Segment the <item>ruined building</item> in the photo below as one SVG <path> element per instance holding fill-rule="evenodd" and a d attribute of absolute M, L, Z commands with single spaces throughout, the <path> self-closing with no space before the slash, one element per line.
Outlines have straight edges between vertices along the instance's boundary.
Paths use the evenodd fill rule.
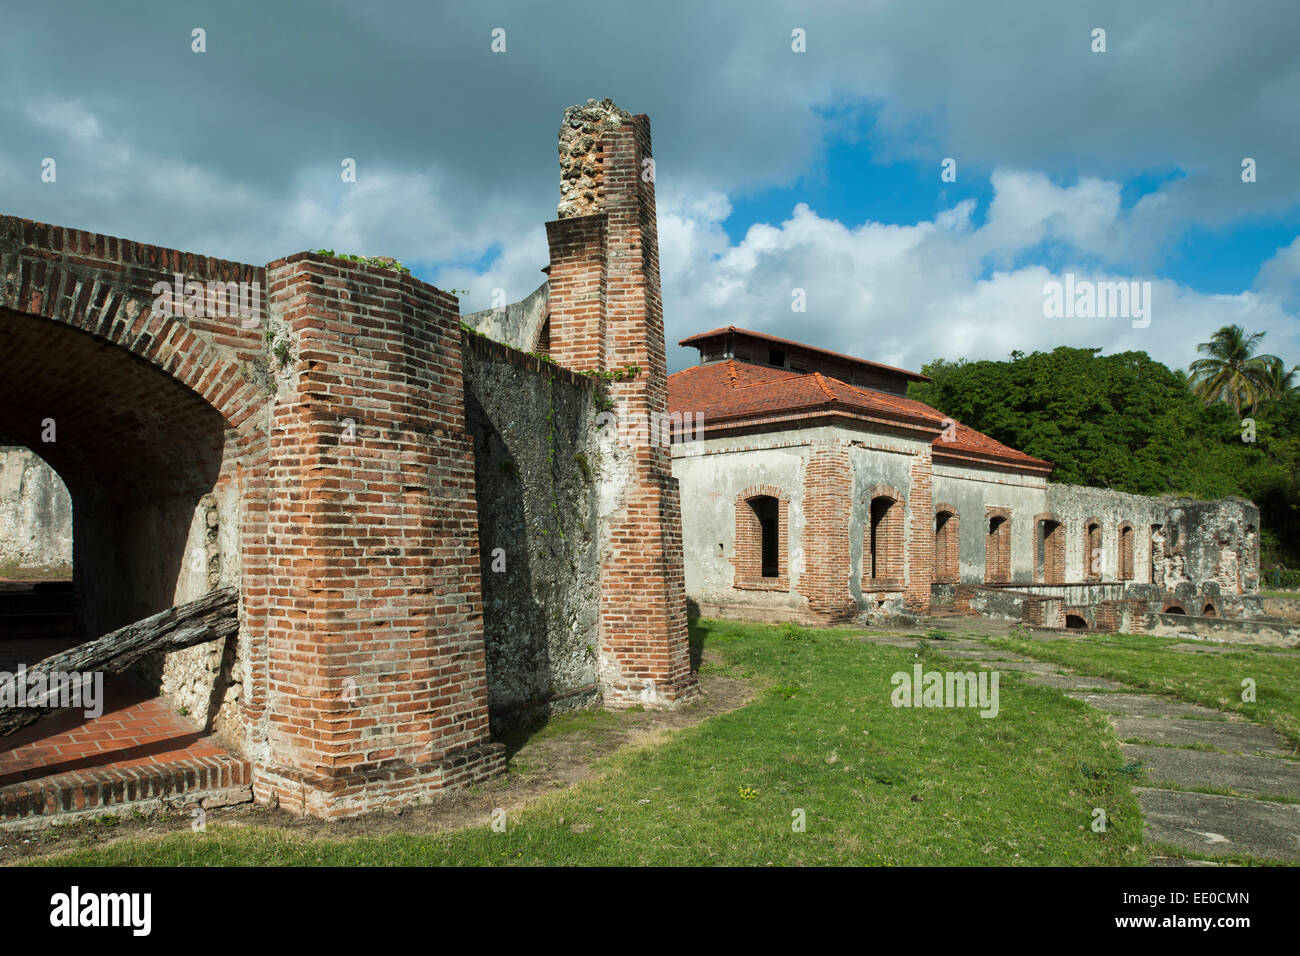
<path fill-rule="evenodd" d="M 122 766 L 83 755 L 50 762 L 37 724 L 8 739 L 0 760 L 0 821 L 160 797 L 220 803 L 249 797 L 320 816 L 341 816 L 415 800 L 501 772 L 505 758 L 492 730 L 538 713 L 579 706 L 670 706 L 697 693 L 688 651 L 678 492 L 667 447 L 619 447 L 594 426 L 599 414 L 662 414 L 667 394 L 653 178 L 649 121 L 603 102 L 567 110 L 561 134 L 562 200 L 557 220 L 549 223 L 550 263 L 544 322 L 514 349 L 475 332 L 452 296 L 391 268 L 302 252 L 258 267 L 10 217 L 0 219 L 0 433 L 36 453 L 63 479 L 72 507 L 72 644 L 229 585 L 239 590 L 238 637 L 172 653 L 150 673 L 168 708 L 220 739 L 222 752 Z M 11 658 L 44 656 L 38 633 L 36 643 L 0 643 Z M 530 356 L 540 335 L 553 362 Z M 495 314 L 502 322 L 522 312 L 518 304 Z M 242 314 L 227 308 L 238 292 Z"/>
<path fill-rule="evenodd" d="M 700 363 L 669 377 L 669 412 L 703 416 L 705 432 L 674 418 L 673 471 L 682 486 L 687 592 L 705 614 L 837 622 L 946 608 L 1046 626 L 1155 631 L 1168 624 L 1165 613 L 1210 617 L 1255 615 L 1258 611 L 1258 509 L 1243 500 L 1204 502 L 1148 497 L 1049 482 L 1052 464 L 1012 449 L 906 396 L 908 382 L 929 380 L 916 373 L 731 326 L 688 337 L 679 344 L 699 349 Z"/>
<path fill-rule="evenodd" d="M 500 730 L 535 716 L 575 707 L 672 706 L 697 694 L 686 641 L 688 596 L 706 613 L 835 623 L 945 607 L 1045 625 L 1160 630 L 1177 611 L 1187 619 L 1248 614 L 1257 600 L 1258 513 L 1249 503 L 1154 499 L 1048 483 L 1051 467 L 905 398 L 914 373 L 728 326 L 683 341 L 700 349 L 700 365 L 667 377 L 649 122 L 604 100 L 567 109 L 560 132 L 561 205 L 547 228 L 550 261 L 540 287 L 511 306 L 460 316 L 456 298 L 392 268 L 302 252 L 259 267 L 3 216 L 0 220 L 0 434 L 25 449 L 0 453 L 2 564 L 72 551 L 72 588 L 0 592 L 0 671 L 229 586 L 238 591 L 238 635 L 167 655 L 147 667 L 148 699 L 123 698 L 117 725 L 165 724 L 206 750 L 147 733 L 126 751 L 96 746 L 94 723 L 29 727 L 0 743 L 0 822 L 155 799 L 212 805 L 253 798 L 318 816 L 348 816 L 478 782 L 504 769 Z M 664 419 L 680 441 L 654 440 Z"/>

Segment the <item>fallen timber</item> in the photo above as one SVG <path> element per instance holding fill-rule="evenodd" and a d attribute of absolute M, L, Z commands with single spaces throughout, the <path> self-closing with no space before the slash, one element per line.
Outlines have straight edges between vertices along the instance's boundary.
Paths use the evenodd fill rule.
<path fill-rule="evenodd" d="M 24 688 L 15 687 L 18 676 L 0 673 L 0 701 L 22 700 L 21 706 L 0 706 L 0 738 L 67 708 L 59 703 L 60 692 L 67 693 L 68 675 L 121 674 L 155 653 L 170 652 L 232 636 L 237 633 L 239 591 L 234 587 L 224 587 L 210 592 L 197 600 L 171 608 L 49 657 L 26 669 L 21 676 L 25 683 L 40 687 L 36 693 L 26 693 Z"/>

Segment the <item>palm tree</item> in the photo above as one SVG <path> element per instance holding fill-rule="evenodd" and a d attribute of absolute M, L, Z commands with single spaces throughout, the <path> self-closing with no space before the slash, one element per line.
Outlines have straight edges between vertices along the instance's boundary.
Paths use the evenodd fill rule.
<path fill-rule="evenodd" d="M 1198 344 L 1197 350 L 1209 357 L 1196 360 L 1189 367 L 1194 393 L 1208 404 L 1217 400 L 1230 401 L 1239 417 L 1243 405 L 1249 405 L 1253 411 L 1260 400 L 1273 394 L 1270 369 L 1273 364 L 1281 366 L 1281 360 L 1274 355 L 1253 355 L 1265 332 L 1249 334 L 1239 325 L 1221 327 L 1207 343 Z"/>
<path fill-rule="evenodd" d="M 1279 397 L 1287 393 L 1300 389 L 1300 366 L 1293 366 L 1289 371 L 1285 370 L 1284 363 L 1275 356 L 1269 356 L 1266 368 L 1266 379 L 1270 393 L 1270 397 Z"/>

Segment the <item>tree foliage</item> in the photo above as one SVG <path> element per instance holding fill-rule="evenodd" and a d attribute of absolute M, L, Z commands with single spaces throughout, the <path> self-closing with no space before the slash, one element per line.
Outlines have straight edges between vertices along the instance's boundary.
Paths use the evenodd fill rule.
<path fill-rule="evenodd" d="M 1193 361 L 1189 368 L 1192 376 L 1193 393 L 1208 403 L 1216 401 L 1230 402 L 1238 415 L 1245 406 L 1255 411 L 1260 400 L 1273 394 L 1275 381 L 1281 383 L 1283 374 L 1281 359 L 1273 355 L 1256 355 L 1255 352 L 1266 333 L 1260 332 L 1249 334 L 1241 325 L 1222 326 L 1207 343 L 1198 344 L 1198 351 L 1207 357 Z"/>

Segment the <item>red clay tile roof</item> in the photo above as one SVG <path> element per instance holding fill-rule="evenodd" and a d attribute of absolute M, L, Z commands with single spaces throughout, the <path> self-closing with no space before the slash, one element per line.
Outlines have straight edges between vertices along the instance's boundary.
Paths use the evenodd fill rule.
<path fill-rule="evenodd" d="M 736 334 L 828 356 L 845 362 L 888 371 L 915 381 L 932 381 L 931 378 L 922 374 L 845 354 L 813 346 L 761 332 L 757 332 L 733 326 L 727 326 L 687 337 L 679 341 L 679 346 L 688 346 L 695 345 L 711 338 L 728 334 Z"/>
<path fill-rule="evenodd" d="M 793 373 L 788 370 L 729 360 L 690 367 L 667 378 L 669 413 L 701 414 L 705 429 L 722 424 L 740 425 L 749 420 L 768 420 L 784 417 L 805 417 L 813 413 L 833 411 L 880 423 L 940 434 L 932 439 L 933 453 L 942 459 L 973 464 L 992 463 L 1038 471 L 1051 470 L 1052 464 L 1020 452 L 960 423 L 956 423 L 955 441 L 944 441 L 946 416 L 924 403 L 879 391 L 852 386 L 821 373 Z"/>

